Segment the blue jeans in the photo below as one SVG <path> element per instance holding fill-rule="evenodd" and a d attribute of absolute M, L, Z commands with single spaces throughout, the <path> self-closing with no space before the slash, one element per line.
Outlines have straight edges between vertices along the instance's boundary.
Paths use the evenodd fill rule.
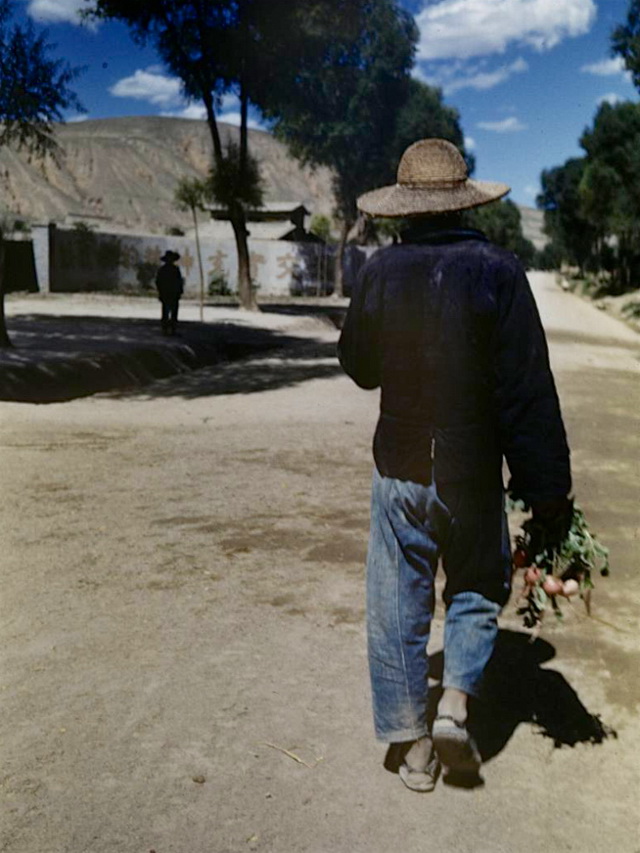
<path fill-rule="evenodd" d="M 375 730 L 377 738 L 386 742 L 410 741 L 427 734 L 428 655 L 427 646 L 435 603 L 435 577 L 438 561 L 441 556 L 446 576 L 443 686 L 459 689 L 470 695 L 477 695 L 483 671 L 492 653 L 497 635 L 497 617 L 510 592 L 511 558 L 501 483 L 481 490 L 466 484 L 453 484 L 437 489 L 435 484 L 426 485 L 384 477 L 375 470 L 372 493 L 371 526 L 367 564 L 367 632 Z"/>

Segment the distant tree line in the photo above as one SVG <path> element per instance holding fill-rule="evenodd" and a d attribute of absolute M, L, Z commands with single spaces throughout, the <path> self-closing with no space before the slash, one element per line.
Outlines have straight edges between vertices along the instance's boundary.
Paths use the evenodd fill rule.
<path fill-rule="evenodd" d="M 604 103 L 599 107 L 591 127 L 586 128 L 580 140 L 585 156 L 570 159 L 560 166 L 544 171 L 541 176 L 542 191 L 537 200 L 538 206 L 544 210 L 546 231 L 551 240 L 545 256 L 549 266 L 569 265 L 577 268 L 580 273 L 606 273 L 609 279 L 608 288 L 614 294 L 623 293 L 640 285 L 640 103 L 625 102 L 616 104 Z M 626 22 L 615 29 L 612 35 L 612 49 L 614 54 L 621 56 L 636 86 L 640 89 L 640 0 L 630 0 Z"/>

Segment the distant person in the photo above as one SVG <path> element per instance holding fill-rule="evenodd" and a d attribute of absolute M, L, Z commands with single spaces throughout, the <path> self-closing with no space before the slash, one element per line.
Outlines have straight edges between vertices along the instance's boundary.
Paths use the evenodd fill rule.
<path fill-rule="evenodd" d="M 513 497 L 523 499 L 548 534 L 547 543 L 564 539 L 572 516 L 569 452 L 542 325 L 524 270 L 515 255 L 491 244 L 480 231 L 464 227 L 460 212 L 498 199 L 509 191 L 507 185 L 469 180 L 463 157 L 451 142 L 430 138 L 411 145 L 401 157 L 396 184 L 366 193 L 358 201 L 359 210 L 374 216 L 407 218 L 400 243 L 378 251 L 364 264 L 354 288 L 339 345 L 340 361 L 347 372 L 362 389 L 381 388 L 380 415 L 375 434 L 370 536 L 367 563 L 367 633 L 375 729 L 378 739 L 398 746 L 402 782 L 415 791 L 432 791 L 442 764 L 455 774 L 477 775 L 482 759 L 467 726 L 468 698 L 478 695 L 483 672 L 492 654 L 498 631 L 497 618 L 510 593 L 512 563 L 504 503 L 501 459 L 506 458 L 510 471 L 509 491 Z M 429 664 L 427 649 L 435 603 L 435 576 L 439 557 L 443 560 L 445 613 L 443 691 L 433 725 L 427 716 Z"/>
<path fill-rule="evenodd" d="M 163 335 L 175 335 L 177 330 L 179 301 L 184 289 L 184 279 L 176 264 L 180 257 L 179 253 L 169 250 L 160 258 L 162 265 L 158 271 L 155 281 L 162 307 L 161 326 Z"/>

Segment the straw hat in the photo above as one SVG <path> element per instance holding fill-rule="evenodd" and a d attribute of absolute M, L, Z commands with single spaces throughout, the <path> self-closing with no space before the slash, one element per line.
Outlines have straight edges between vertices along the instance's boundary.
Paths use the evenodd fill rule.
<path fill-rule="evenodd" d="M 174 262 L 180 259 L 180 254 L 175 252 L 171 250 L 167 250 L 164 254 L 160 259 L 161 262 Z"/>
<path fill-rule="evenodd" d="M 467 209 L 489 203 L 507 194 L 511 188 L 507 184 L 473 180 L 469 178 L 465 161 L 456 147 L 445 139 L 422 139 L 406 149 L 399 163 L 396 184 L 371 191 L 359 197 L 357 205 L 360 210 L 373 216 L 401 217 L 444 213 Z"/>

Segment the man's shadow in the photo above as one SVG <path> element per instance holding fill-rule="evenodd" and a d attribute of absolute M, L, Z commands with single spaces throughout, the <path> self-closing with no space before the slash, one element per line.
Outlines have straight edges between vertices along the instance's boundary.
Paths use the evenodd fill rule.
<path fill-rule="evenodd" d="M 506 745 L 520 723 L 529 723 L 535 725 L 537 733 L 552 740 L 556 748 L 584 743 L 599 744 L 607 737 L 617 737 L 616 732 L 602 722 L 599 716 L 590 712 L 583 704 L 578 695 L 560 672 L 540 667 L 555 656 L 555 648 L 548 642 L 539 638 L 531 641 L 530 635 L 523 632 L 500 630 L 494 653 L 486 669 L 480 697 L 470 701 L 468 728 L 476 742 L 484 763 L 498 754 Z M 392 745 L 386 754 L 385 767 L 392 772 L 397 772 L 407 750 L 404 745 Z M 430 680 L 441 682 L 444 662 L 443 651 L 430 655 Z M 442 693 L 440 685 L 430 688 L 427 714 L 430 727 L 435 718 L 437 705 Z M 474 787 L 482 782 L 481 778 L 471 779 L 454 778 L 450 775 L 445 781 L 465 787 Z"/>

